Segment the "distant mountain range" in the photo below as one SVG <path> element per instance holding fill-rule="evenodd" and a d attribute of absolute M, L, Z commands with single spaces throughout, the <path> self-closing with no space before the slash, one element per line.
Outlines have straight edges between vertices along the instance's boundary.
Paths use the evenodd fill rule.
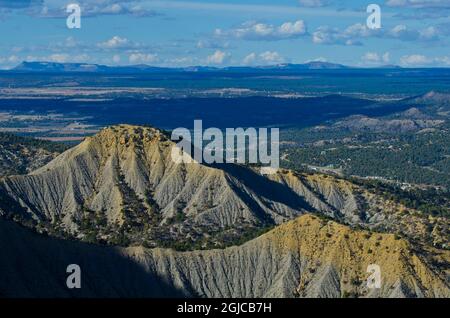
<path fill-rule="evenodd" d="M 179 68 L 157 67 L 146 65 L 114 66 L 109 66 L 96 64 L 78 63 L 33 62 L 23 62 L 11 70 L 13 72 L 46 72 L 51 73 L 58 72 L 76 72 L 99 73 L 139 73 L 194 72 L 227 72 L 238 73 L 261 72 L 292 72 L 306 70 L 335 70 L 352 69 L 352 67 L 334 63 L 314 61 L 303 64 L 292 64 L 288 63 L 266 66 L 256 66 L 252 67 L 240 66 L 234 66 L 221 68 L 205 66 L 194 66 Z M 388 66 L 385 68 L 400 68 L 397 66 Z"/>

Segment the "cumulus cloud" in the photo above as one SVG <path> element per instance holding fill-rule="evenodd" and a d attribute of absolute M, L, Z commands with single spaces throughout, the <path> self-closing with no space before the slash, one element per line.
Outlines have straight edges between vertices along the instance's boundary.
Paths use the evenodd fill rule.
<path fill-rule="evenodd" d="M 188 57 L 177 57 L 166 60 L 167 65 L 170 66 L 192 66 L 193 64 L 198 62 L 197 59 L 191 56 L 186 56 Z"/>
<path fill-rule="evenodd" d="M 419 31 L 419 38 L 421 38 L 423 40 L 436 40 L 445 32 L 442 32 L 437 28 L 433 26 L 431 26 Z"/>
<path fill-rule="evenodd" d="M 380 55 L 379 57 L 378 53 L 372 52 L 367 52 L 362 58 L 364 61 L 369 62 L 379 62 L 380 60 Z"/>
<path fill-rule="evenodd" d="M 362 44 L 360 40 L 361 38 L 365 38 L 371 35 L 374 31 L 369 29 L 364 25 L 359 23 L 350 26 L 343 30 L 336 28 L 332 28 L 328 26 L 322 26 L 317 29 L 312 35 L 313 43 L 318 44 L 330 44 L 353 45 L 360 45 Z"/>
<path fill-rule="evenodd" d="M 385 54 L 379 54 L 376 52 L 367 52 L 361 58 L 364 63 L 369 65 L 372 64 L 376 65 L 381 63 L 385 63 L 385 64 L 390 62 L 390 53 L 388 52 L 383 53 Z"/>
<path fill-rule="evenodd" d="M 86 54 L 81 54 L 73 55 L 62 53 L 58 54 L 52 54 L 42 60 L 53 62 L 62 63 L 70 62 L 77 63 L 82 63 L 86 62 L 90 60 L 90 56 Z"/>
<path fill-rule="evenodd" d="M 402 65 L 422 65 L 429 64 L 433 61 L 427 57 L 423 55 L 418 54 L 414 54 L 412 55 L 406 55 L 401 57 L 400 61 Z"/>
<path fill-rule="evenodd" d="M 322 26 L 316 29 L 312 34 L 312 41 L 316 44 L 350 45 L 362 45 L 362 40 L 368 38 L 373 37 L 389 39 L 395 39 L 403 41 L 430 41 L 439 40 L 442 35 L 444 35 L 443 28 L 440 28 L 432 26 L 420 30 L 412 29 L 404 25 L 398 25 L 386 30 L 371 30 L 365 25 L 359 23 L 350 26 L 342 30 L 337 28 L 332 28 L 328 26 Z"/>
<path fill-rule="evenodd" d="M 129 55 L 129 62 L 132 63 L 154 63 L 159 61 L 158 55 L 156 54 L 152 54 L 137 52 Z"/>
<path fill-rule="evenodd" d="M 427 66 L 446 65 L 446 66 L 450 65 L 450 57 L 448 56 L 434 57 L 430 57 L 420 54 L 413 54 L 411 55 L 406 55 L 401 57 L 400 62 L 402 66 L 411 67 Z"/>
<path fill-rule="evenodd" d="M 387 32 L 385 36 L 406 41 L 413 41 L 420 40 L 425 41 L 436 40 L 439 38 L 440 32 L 433 26 L 420 30 L 411 29 L 404 25 L 397 25 Z"/>
<path fill-rule="evenodd" d="M 68 61 L 69 57 L 69 55 L 67 54 L 51 54 L 46 60 L 48 61 L 60 63 L 64 63 Z"/>
<path fill-rule="evenodd" d="M 210 64 L 224 64 L 231 56 L 231 54 L 220 50 L 216 50 L 213 54 L 207 57 L 207 63 Z"/>
<path fill-rule="evenodd" d="M 286 22 L 278 26 L 270 24 L 260 23 L 252 21 L 253 22 L 247 22 L 236 28 L 228 30 L 216 29 L 214 33 L 215 37 L 226 37 L 248 40 L 261 40 L 274 41 L 301 37 L 307 33 L 307 27 L 303 20 L 298 20 L 293 22 Z"/>
<path fill-rule="evenodd" d="M 284 60 L 280 55 L 278 52 L 272 51 L 267 51 L 262 53 L 258 56 L 265 62 L 270 63 L 280 63 L 284 61 Z"/>
<path fill-rule="evenodd" d="M 125 48 L 130 46 L 130 42 L 129 40 L 125 38 L 121 38 L 120 36 L 113 36 L 112 38 L 104 42 L 98 43 L 98 47 L 105 49 L 110 49 Z"/>
<path fill-rule="evenodd" d="M 147 9 L 143 7 L 136 1 L 130 1 L 123 3 L 124 1 L 110 1 L 102 1 L 99 3 L 92 3 L 92 1 L 83 1 L 82 5 L 84 14 L 88 16 L 109 15 L 130 15 L 140 17 L 147 17 L 160 15 L 156 11 Z"/>
<path fill-rule="evenodd" d="M 142 51 L 147 50 L 151 50 L 155 49 L 149 45 L 132 41 L 127 38 L 116 35 L 109 39 L 105 41 L 97 43 L 96 47 L 100 50 L 109 51 L 128 51 L 128 52 L 137 50 Z M 78 46 L 82 47 L 81 45 Z"/>
<path fill-rule="evenodd" d="M 276 64 L 283 63 L 285 60 L 278 52 L 274 51 L 266 51 L 259 54 L 253 52 L 244 57 L 242 64 L 246 65 L 267 64 Z"/>

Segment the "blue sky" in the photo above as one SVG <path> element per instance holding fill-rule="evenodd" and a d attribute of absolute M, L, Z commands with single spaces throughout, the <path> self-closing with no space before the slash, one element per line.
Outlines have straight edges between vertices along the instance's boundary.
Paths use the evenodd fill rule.
<path fill-rule="evenodd" d="M 77 1 L 51 0 L 0 0 L 0 68 L 10 68 L 25 60 L 31 61 L 81 62 L 115 65 L 145 64 L 163 66 L 209 65 L 214 66 L 243 65 L 264 65 L 282 63 L 301 63 L 314 60 L 320 60 L 356 66 L 372 67 L 388 64 L 395 64 L 407 67 L 430 66 L 450 66 L 450 0 L 371 0 L 367 1 L 305 0 L 221 0 L 213 1 L 165 0 L 81 0 Z M 366 27 L 366 7 L 371 3 L 379 4 L 382 10 L 382 29 L 371 30 Z M 82 10 L 82 29 L 68 29 L 66 25 L 66 6 L 70 3 L 78 3 Z"/>

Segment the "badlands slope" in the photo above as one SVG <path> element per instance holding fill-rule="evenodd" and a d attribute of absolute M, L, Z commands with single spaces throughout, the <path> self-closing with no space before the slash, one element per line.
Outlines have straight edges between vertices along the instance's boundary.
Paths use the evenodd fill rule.
<path fill-rule="evenodd" d="M 161 242 L 176 242 L 185 241 L 200 242 L 206 246 L 223 246 L 259 229 L 283 223 L 307 212 L 325 215 L 346 224 L 384 231 L 400 233 L 418 241 L 441 245 L 449 242 L 445 230 L 449 222 L 443 218 L 431 218 L 375 195 L 347 181 L 319 174 L 309 175 L 283 170 L 274 175 L 266 177 L 251 169 L 236 165 L 220 165 L 210 166 L 194 163 L 174 163 L 170 155 L 174 144 L 163 132 L 153 128 L 121 125 L 104 129 L 75 147 L 65 152 L 49 163 L 27 175 L 7 177 L 0 180 L 0 193 L 1 199 L 0 213 L 28 225 L 43 228 L 48 232 L 58 232 L 89 241 L 104 241 L 111 244 L 161 246 Z"/>
<path fill-rule="evenodd" d="M 172 296 L 207 297 L 450 297 L 449 285 L 445 278 L 416 253 L 406 241 L 397 239 L 392 235 L 354 231 L 345 226 L 309 215 L 304 215 L 280 226 L 260 237 L 240 246 L 217 250 L 186 252 L 178 252 L 168 249 L 148 249 L 141 247 L 118 248 L 93 245 L 77 242 L 60 240 L 36 234 L 9 221 L 0 220 L 0 297 L 168 297 Z M 65 285 L 67 275 L 65 271 L 68 264 L 79 264 L 82 272 L 82 288 L 78 290 L 68 290 Z M 366 271 L 369 264 L 378 264 L 381 270 L 381 289 L 367 289 L 366 280 L 369 275 Z M 448 252 L 439 256 L 448 260 Z"/>
<path fill-rule="evenodd" d="M 450 297 L 447 270 L 449 261 L 448 251 L 435 249 L 431 245 L 445 243 L 447 220 L 423 216 L 419 211 L 411 211 L 397 203 L 381 198 L 350 182 L 330 176 L 282 171 L 268 177 L 260 175 L 252 169 L 236 165 L 209 166 L 197 164 L 176 164 L 171 159 L 172 142 L 160 131 L 153 128 L 122 125 L 107 128 L 28 175 L 7 177 L 0 180 L 0 275 L 0 296 L 65 297 L 162 297 L 166 296 L 241 297 Z M 80 264 L 83 275 L 83 289 L 75 291 L 65 287 L 66 267 L 70 264 Z M 260 229 L 275 224 L 274 229 L 243 244 L 222 249 L 216 249 L 246 235 L 249 229 Z M 368 264 L 378 264 L 381 270 L 382 284 L 381 289 L 368 289 L 366 284 Z M 191 246 L 208 240 L 212 244 L 199 246 L 204 250 L 182 252 L 164 248 L 164 241 L 184 242 Z M 403 239 L 392 233 L 401 233 L 408 239 Z M 69 235 L 71 240 L 60 239 Z"/>

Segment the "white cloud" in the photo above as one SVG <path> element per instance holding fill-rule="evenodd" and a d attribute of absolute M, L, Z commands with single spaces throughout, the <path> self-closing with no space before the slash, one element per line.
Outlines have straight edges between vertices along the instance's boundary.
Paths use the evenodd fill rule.
<path fill-rule="evenodd" d="M 236 28 L 228 30 L 216 29 L 214 33 L 215 37 L 230 37 L 238 39 L 251 40 L 261 40 L 274 41 L 301 37 L 307 33 L 306 25 L 303 20 L 298 20 L 294 22 L 286 22 L 278 26 L 276 26 L 269 24 L 253 22 L 247 22 Z"/>
<path fill-rule="evenodd" d="M 59 63 L 63 63 L 70 62 L 75 63 L 86 62 L 90 59 L 89 55 L 85 54 L 83 54 L 72 56 L 68 54 L 64 53 L 60 53 L 56 54 L 52 54 L 46 57 L 40 59 L 42 60 Z"/>
<path fill-rule="evenodd" d="M 358 23 L 348 27 L 342 31 L 336 28 L 332 28 L 328 26 L 321 26 L 313 33 L 312 37 L 313 43 L 318 44 L 330 44 L 353 45 L 361 45 L 360 39 L 370 36 L 374 32 L 362 24 Z"/>
<path fill-rule="evenodd" d="M 207 57 L 207 63 L 210 64 L 222 64 L 226 62 L 231 56 L 229 53 L 219 50 L 216 50 L 213 54 Z"/>
<path fill-rule="evenodd" d="M 312 41 L 316 44 L 353 45 L 362 45 L 362 40 L 369 37 L 380 38 L 395 39 L 405 41 L 430 41 L 439 39 L 439 36 L 443 33 L 440 28 L 430 27 L 420 30 L 413 29 L 409 28 L 405 25 L 397 25 L 390 29 L 386 30 L 371 30 L 365 25 L 359 23 L 350 26 L 343 30 L 336 28 L 332 28 L 328 26 L 321 26 L 314 31 L 312 35 Z"/>
<path fill-rule="evenodd" d="M 414 54 L 412 55 L 406 55 L 401 57 L 400 61 L 402 65 L 409 66 L 421 66 L 431 64 L 433 61 L 433 59 L 431 59 L 423 55 L 418 54 Z"/>
<path fill-rule="evenodd" d="M 124 7 L 121 5 L 117 3 L 113 3 L 115 4 L 108 5 L 100 9 L 99 12 L 106 14 L 117 14 L 124 13 Z"/>
<path fill-rule="evenodd" d="M 258 64 L 262 65 L 275 64 L 283 63 L 285 60 L 278 52 L 274 51 L 266 51 L 259 54 L 253 52 L 244 57 L 243 61 L 242 62 L 243 65 L 254 65 Z"/>
<path fill-rule="evenodd" d="M 406 28 L 408 27 L 404 25 L 397 25 L 387 32 L 386 36 L 390 37 L 403 40 L 410 41 L 417 40 L 420 36 L 420 32 L 416 30 Z"/>
<path fill-rule="evenodd" d="M 433 40 L 438 39 L 440 35 L 440 31 L 436 28 L 432 26 L 429 27 L 420 31 L 419 32 L 419 37 L 424 40 Z"/>
<path fill-rule="evenodd" d="M 367 52 L 361 57 L 362 61 L 369 65 L 376 65 L 382 63 L 389 63 L 390 61 L 390 53 L 388 52 L 383 53 L 385 54 L 379 54 L 376 52 Z"/>
<path fill-rule="evenodd" d="M 120 1 L 113 0 L 102 0 L 98 1 L 86 0 L 82 0 L 82 7 L 84 8 L 83 12 L 88 16 L 107 15 L 130 15 L 144 17 L 150 17 L 160 15 L 156 11 L 144 7 L 138 4 L 139 1 L 121 1 L 126 3 L 117 3 Z"/>
<path fill-rule="evenodd" d="M 368 62 L 377 62 L 377 64 L 381 60 L 379 55 L 377 54 L 379 53 L 372 52 L 368 52 L 362 57 L 363 61 Z"/>
<path fill-rule="evenodd" d="M 432 26 L 426 28 L 421 30 L 411 29 L 404 25 L 398 25 L 389 30 L 384 34 L 387 38 L 391 38 L 398 39 L 405 41 L 430 41 L 439 39 L 440 35 L 441 35 L 441 31 L 436 28 Z"/>
<path fill-rule="evenodd" d="M 414 54 L 410 55 L 406 55 L 401 57 L 400 61 L 401 65 L 406 66 L 411 66 L 415 67 L 424 66 L 446 66 L 450 65 L 450 56 L 430 57 L 420 54 Z"/>
<path fill-rule="evenodd" d="M 47 60 L 52 62 L 63 63 L 68 61 L 69 57 L 69 55 L 67 54 L 53 54 L 49 56 Z"/>
<path fill-rule="evenodd" d="M 129 55 L 129 62 L 132 63 L 154 63 L 159 61 L 158 55 L 156 54 L 148 54 L 137 52 Z"/>
<path fill-rule="evenodd" d="M 172 58 L 166 61 L 168 64 L 168 66 L 175 66 L 173 65 L 182 66 L 192 66 L 194 62 L 195 63 L 198 61 L 192 57 L 175 57 L 177 58 Z"/>
<path fill-rule="evenodd" d="M 301 20 L 299 20 L 295 22 L 286 22 L 281 25 L 278 29 L 278 32 L 280 36 L 291 37 L 305 34 L 306 32 L 306 28 L 305 23 Z"/>
<path fill-rule="evenodd" d="M 259 56 L 262 60 L 268 63 L 280 63 L 284 61 L 284 60 L 280 55 L 278 52 L 272 51 L 268 51 L 261 53 Z"/>
<path fill-rule="evenodd" d="M 109 51 L 137 51 L 152 50 L 156 48 L 148 44 L 133 41 L 127 38 L 116 35 L 106 41 L 97 43 L 97 48 L 102 50 Z M 78 44 L 79 47 L 88 48 L 87 45 Z"/>
<path fill-rule="evenodd" d="M 129 40 L 125 38 L 121 38 L 120 36 L 113 36 L 112 38 L 104 42 L 98 43 L 98 47 L 105 49 L 113 49 L 129 47 L 130 43 Z"/>

